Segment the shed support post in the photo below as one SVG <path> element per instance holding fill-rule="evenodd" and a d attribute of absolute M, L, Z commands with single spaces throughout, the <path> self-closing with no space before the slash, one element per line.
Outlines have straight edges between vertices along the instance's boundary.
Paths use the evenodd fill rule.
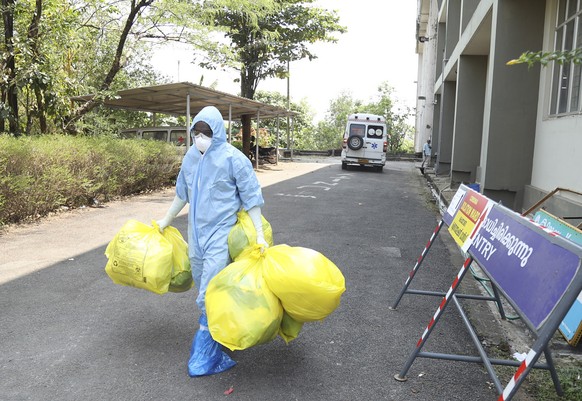
<path fill-rule="evenodd" d="M 187 149 L 186 147 L 187 152 L 189 150 L 191 145 L 190 124 L 190 93 L 187 94 L 186 103 L 186 143 Z"/>

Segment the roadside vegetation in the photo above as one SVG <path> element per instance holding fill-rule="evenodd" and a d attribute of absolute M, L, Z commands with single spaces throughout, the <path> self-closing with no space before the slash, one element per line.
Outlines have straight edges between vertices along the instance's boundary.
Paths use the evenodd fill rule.
<path fill-rule="evenodd" d="M 145 192 L 175 183 L 175 179 L 181 162 L 180 157 L 172 145 L 156 141 L 124 140 L 108 137 L 80 137 L 52 135 L 18 138 L 6 136 L 0 136 L 0 226 L 7 224 L 36 219 L 64 208 L 74 208 L 87 205 L 95 205 L 118 197 Z"/>

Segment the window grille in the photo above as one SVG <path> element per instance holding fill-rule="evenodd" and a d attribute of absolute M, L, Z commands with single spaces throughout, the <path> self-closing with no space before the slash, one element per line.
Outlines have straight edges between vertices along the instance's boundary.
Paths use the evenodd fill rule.
<path fill-rule="evenodd" d="M 582 107 L 582 65 L 572 63 L 574 62 L 561 64 L 553 62 L 552 96 L 550 106 L 550 115 L 556 115 L 581 112 Z M 554 51 L 570 51 L 574 49 L 582 47 L 582 0 L 559 0 L 555 32 Z"/>

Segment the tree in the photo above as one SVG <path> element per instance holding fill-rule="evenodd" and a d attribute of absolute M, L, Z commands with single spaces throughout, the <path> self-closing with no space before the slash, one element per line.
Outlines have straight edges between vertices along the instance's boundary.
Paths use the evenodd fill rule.
<path fill-rule="evenodd" d="M 578 48 L 567 51 L 544 52 L 540 51 L 536 52 L 527 51 L 521 54 L 519 58 L 508 61 L 506 65 L 526 64 L 530 67 L 539 62 L 542 66 L 546 66 L 549 62 L 554 61 L 560 64 L 567 64 L 571 63 L 578 64 L 582 64 L 582 48 Z"/>
<path fill-rule="evenodd" d="M 412 113 L 409 107 L 398 105 L 394 100 L 394 89 L 386 82 L 379 84 L 376 100 L 371 102 L 363 107 L 366 112 L 384 116 L 386 119 L 388 127 L 388 147 L 390 152 L 394 153 L 404 151 L 405 140 L 410 136 L 413 131 L 412 127 L 407 122 Z"/>
<path fill-rule="evenodd" d="M 323 121 L 319 122 L 316 128 L 313 142 L 312 149 L 319 150 L 337 149 L 341 147 L 343 135 L 348 115 L 360 111 L 362 103 L 360 100 L 354 99 L 351 93 L 347 91 L 342 91 L 337 98 L 331 100 L 330 105 Z"/>
<path fill-rule="evenodd" d="M 113 0 L 24 0 L 17 2 L 13 0 L 2 0 L 4 42 L 0 44 L 3 57 L 0 67 L 0 88 L 3 98 L 0 117 L 9 119 L 11 133 L 19 130 L 19 114 L 26 116 L 26 133 L 37 127 L 40 132 L 47 132 L 49 122 L 74 132 L 76 123 L 91 110 L 95 109 L 103 97 L 112 96 L 116 90 L 141 81 L 151 81 L 151 67 L 143 68 L 140 59 L 147 60 L 148 45 L 154 42 L 177 40 L 184 41 L 185 33 L 195 31 L 197 26 L 192 15 L 193 3 L 180 0 L 133 0 L 121 2 Z M 77 107 L 70 100 L 70 96 L 95 92 L 96 98 Z M 0 119 L 0 129 L 5 128 Z M 141 68 L 131 68 L 137 64 Z"/>
<path fill-rule="evenodd" d="M 208 69 L 233 68 L 240 71 L 240 95 L 246 98 L 253 99 L 260 81 L 268 77 L 278 77 L 283 78 L 287 76 L 289 62 L 306 58 L 312 60 L 317 57 L 307 46 L 319 41 L 335 43 L 337 39 L 332 34 L 345 32 L 346 28 L 341 26 L 336 12 L 309 6 L 316 0 L 274 0 L 270 2 L 242 1 L 239 7 L 226 7 L 227 0 L 206 0 L 197 11 L 203 17 L 202 23 L 209 27 L 213 27 L 224 34 L 226 42 L 208 41 L 202 44 L 200 65 Z M 243 119 L 243 149 L 248 152 L 250 140 L 250 115 Z"/>
<path fill-rule="evenodd" d="M 394 98 L 393 89 L 386 81 L 378 86 L 378 94 L 366 104 L 359 100 L 354 98 L 350 92 L 343 92 L 336 98 L 332 100 L 324 121 L 318 124 L 315 135 L 317 139 L 313 141 L 314 149 L 322 150 L 337 149 L 342 145 L 342 140 L 348 115 L 356 113 L 366 113 L 380 115 L 386 118 L 388 129 L 388 144 L 390 152 L 399 152 L 404 150 L 406 141 L 410 139 L 414 128 L 407 122 L 411 114 L 410 108 L 398 105 Z"/>
<path fill-rule="evenodd" d="M 314 114 L 305 100 L 298 102 L 290 102 L 290 110 L 297 113 L 293 118 L 291 127 L 295 141 L 294 146 L 298 146 L 306 135 L 312 136 L 314 128 L 312 122 Z M 260 127 L 268 129 L 271 134 L 271 143 L 275 143 L 275 136 L 278 128 L 280 134 L 279 138 L 281 147 L 290 147 L 286 137 L 287 127 L 287 120 L 280 118 L 278 122 L 277 119 L 261 120 Z M 277 92 L 257 91 L 255 94 L 255 100 L 283 108 L 287 108 L 287 98 L 282 94 Z"/>
<path fill-rule="evenodd" d="M 125 19 L 115 52 L 111 61 L 108 71 L 100 85 L 99 92 L 107 92 L 110 88 L 115 77 L 122 67 L 122 58 L 126 42 L 133 26 L 141 13 L 152 4 L 154 0 L 131 0 L 129 11 Z M 74 110 L 65 120 L 65 128 L 71 131 L 74 131 L 74 122 L 78 120 L 85 114 L 98 105 L 98 97 L 87 101 Z"/>

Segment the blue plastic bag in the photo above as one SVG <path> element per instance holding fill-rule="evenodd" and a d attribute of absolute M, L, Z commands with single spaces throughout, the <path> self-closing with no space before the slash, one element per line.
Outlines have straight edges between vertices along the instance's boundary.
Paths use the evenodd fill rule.
<path fill-rule="evenodd" d="M 194 336 L 190 352 L 190 357 L 188 363 L 188 372 L 191 377 L 210 375 L 223 372 L 236 365 L 236 362 L 229 357 L 222 349 L 221 345 L 213 339 L 208 329 L 208 325 L 206 315 L 202 314 L 199 321 L 201 327 Z"/>

